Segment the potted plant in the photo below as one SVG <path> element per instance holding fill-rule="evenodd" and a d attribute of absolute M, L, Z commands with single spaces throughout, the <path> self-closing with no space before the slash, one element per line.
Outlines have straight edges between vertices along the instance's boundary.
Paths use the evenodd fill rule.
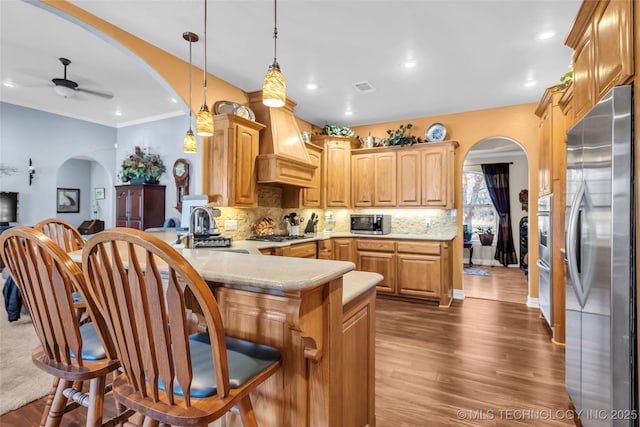
<path fill-rule="evenodd" d="M 409 134 L 410 129 L 414 126 L 410 123 L 406 124 L 408 125 L 401 124 L 399 128 L 395 130 L 387 130 L 388 138 L 383 140 L 383 145 L 388 146 L 398 146 L 411 145 L 424 142 L 420 138 Z"/>
<path fill-rule="evenodd" d="M 463 240 L 466 242 L 471 240 L 472 238 L 473 233 L 470 227 L 466 224 L 464 224 L 463 227 Z"/>
<path fill-rule="evenodd" d="M 136 146 L 133 154 L 124 159 L 122 163 L 122 168 L 119 175 L 122 182 L 130 182 L 133 184 L 145 183 L 152 184 L 158 184 L 160 177 L 166 170 L 164 163 L 158 154 L 151 154 L 143 150 L 138 146 Z"/>
<path fill-rule="evenodd" d="M 476 227 L 478 234 L 479 239 L 482 246 L 491 246 L 493 242 L 494 235 L 491 226 L 486 227 L 478 226 L 480 227 Z"/>

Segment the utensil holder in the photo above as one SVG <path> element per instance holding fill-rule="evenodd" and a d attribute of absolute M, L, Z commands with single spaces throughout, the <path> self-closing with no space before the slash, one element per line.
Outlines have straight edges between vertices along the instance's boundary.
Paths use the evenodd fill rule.
<path fill-rule="evenodd" d="M 299 234 L 299 226 L 295 225 L 292 225 L 291 228 L 290 234 L 293 236 L 298 236 Z"/>

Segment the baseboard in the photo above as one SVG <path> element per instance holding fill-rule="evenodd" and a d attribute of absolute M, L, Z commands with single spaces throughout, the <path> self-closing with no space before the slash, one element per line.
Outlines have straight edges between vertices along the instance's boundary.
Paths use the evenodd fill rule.
<path fill-rule="evenodd" d="M 526 305 L 530 308 L 539 308 L 539 299 L 528 296 Z"/>
<path fill-rule="evenodd" d="M 464 300 L 465 298 L 463 289 L 453 289 L 453 299 Z"/>

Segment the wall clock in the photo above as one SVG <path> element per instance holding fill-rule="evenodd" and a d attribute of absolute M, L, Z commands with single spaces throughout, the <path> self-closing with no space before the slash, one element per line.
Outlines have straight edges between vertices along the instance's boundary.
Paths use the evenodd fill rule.
<path fill-rule="evenodd" d="M 182 212 L 182 202 L 184 196 L 189 194 L 189 164 L 186 159 L 181 158 L 176 160 L 173 166 L 173 175 L 175 180 L 177 193 L 176 198 L 177 201 L 176 208 L 179 212 Z"/>

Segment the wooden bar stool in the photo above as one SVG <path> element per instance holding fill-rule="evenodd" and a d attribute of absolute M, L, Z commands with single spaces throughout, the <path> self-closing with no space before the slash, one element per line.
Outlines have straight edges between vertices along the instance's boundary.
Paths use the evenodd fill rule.
<path fill-rule="evenodd" d="M 280 352 L 274 348 L 224 336 L 226 335 L 217 303 L 210 288 L 190 264 L 171 246 L 148 233 L 126 228 L 116 228 L 98 233 L 88 241 L 83 250 L 83 272 L 92 298 L 103 315 L 124 370 L 114 381 L 113 392 L 117 401 L 145 416 L 145 426 L 154 426 L 167 424 L 181 426 L 203 426 L 223 416 L 237 404 L 244 427 L 257 426 L 249 393 L 278 370 L 280 363 Z M 189 317 L 187 313 L 184 293 L 188 288 L 202 310 L 207 332 L 189 334 Z"/>
<path fill-rule="evenodd" d="M 50 238 L 60 246 L 67 253 L 79 250 L 83 248 L 85 242 L 79 231 L 71 224 L 59 218 L 49 218 L 36 223 L 33 228 L 41 232 Z M 82 323 L 89 320 L 86 314 L 85 305 L 78 291 L 74 291 L 72 295 L 74 299 L 74 304 L 79 314 L 84 315 Z"/>
<path fill-rule="evenodd" d="M 102 426 L 102 414 L 107 375 L 118 369 L 119 365 L 114 348 L 104 327 L 104 322 L 90 322 L 80 326 L 78 313 L 75 309 L 72 296 L 74 290 L 80 291 L 92 320 L 100 317 L 96 307 L 84 293 L 84 278 L 79 266 L 52 240 L 37 230 L 27 227 L 15 227 L 0 234 L 1 255 L 11 275 L 19 288 L 30 314 L 41 345 L 32 351 L 32 361 L 36 366 L 55 377 L 50 396 L 44 411 L 41 425 L 49 427 L 59 426 L 63 414 L 82 405 L 88 408 L 86 427 Z M 126 411 L 105 423 L 110 425 L 125 420 L 133 411 Z M 86 381 L 90 382 L 88 394 L 74 387 Z"/>
<path fill-rule="evenodd" d="M 83 248 L 85 242 L 79 231 L 69 223 L 61 219 L 55 218 L 48 218 L 36 224 L 33 228 L 41 232 L 49 237 L 53 240 L 66 252 L 72 252 Z"/>

